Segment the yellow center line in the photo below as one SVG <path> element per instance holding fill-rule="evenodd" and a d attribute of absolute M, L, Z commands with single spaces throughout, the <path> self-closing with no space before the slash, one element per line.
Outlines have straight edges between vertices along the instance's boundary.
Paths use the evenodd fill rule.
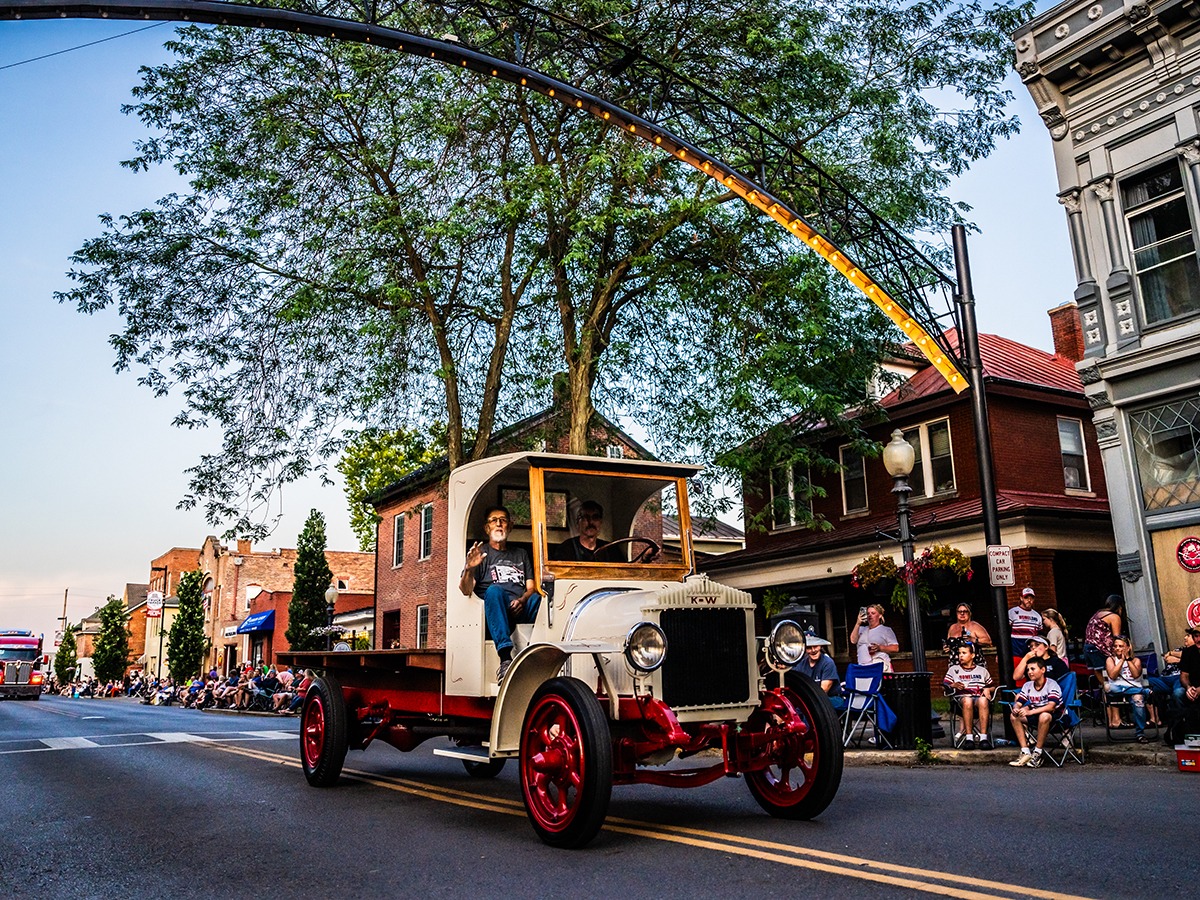
<path fill-rule="evenodd" d="M 711 850 L 821 872 L 946 896 L 976 900 L 1000 896 L 1035 897 L 1047 900 L 1088 900 L 1083 897 L 948 872 L 943 872 L 736 835 L 667 824 L 659 824 L 608 816 L 603 827 L 608 831 Z M 526 815 L 521 801 L 489 797 L 453 788 L 444 788 L 393 776 L 384 776 L 360 770 L 343 769 L 343 777 L 402 793 L 459 806 L 517 816 Z M 300 761 L 293 757 L 227 745 L 211 744 L 212 749 L 299 768 Z"/>

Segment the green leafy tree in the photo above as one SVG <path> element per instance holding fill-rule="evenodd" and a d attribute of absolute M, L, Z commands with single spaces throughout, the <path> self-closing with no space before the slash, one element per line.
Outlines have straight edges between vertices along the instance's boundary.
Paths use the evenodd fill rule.
<path fill-rule="evenodd" d="M 54 672 L 59 685 L 67 684 L 73 677 L 77 661 L 77 645 L 73 626 L 67 624 L 60 646 L 54 657 Z"/>
<path fill-rule="evenodd" d="M 202 591 L 202 574 L 198 569 L 184 574 L 180 577 L 177 590 L 178 608 L 167 637 L 167 655 L 170 675 L 175 682 L 180 682 L 199 673 L 202 661 L 209 647 L 209 641 L 204 632 L 204 613 Z"/>
<path fill-rule="evenodd" d="M 412 430 L 404 429 L 388 431 L 371 428 L 361 432 L 350 441 L 337 464 L 337 468 L 344 478 L 351 526 L 363 551 L 374 550 L 378 517 L 368 498 L 413 471 L 446 455 L 444 429 L 438 429 L 427 438 Z"/>
<path fill-rule="evenodd" d="M 332 580 L 332 574 L 325 557 L 326 540 L 324 515 L 313 508 L 297 541 L 297 555 L 294 570 L 295 577 L 291 601 L 288 608 L 289 622 L 285 635 L 290 647 L 295 650 L 314 650 L 323 648 L 326 639 L 321 635 L 313 635 L 312 630 L 326 626 L 326 603 L 324 595 Z"/>
<path fill-rule="evenodd" d="M 748 449 L 725 458 L 743 471 L 774 462 L 752 456 L 770 443 L 749 441 L 776 423 L 825 423 L 854 433 L 858 420 L 843 418 L 894 334 L 886 321 L 788 236 L 725 189 L 607 124 L 508 83 L 373 48 L 281 33 L 188 27 L 170 45 L 177 59 L 144 72 L 131 110 L 153 131 L 126 165 L 135 170 L 170 164 L 190 180 L 191 190 L 125 216 L 102 216 L 103 232 L 74 256 L 76 288 L 60 296 L 89 314 L 118 304 L 124 324 L 112 339 L 119 369 L 137 367 L 145 383 L 161 395 L 181 387 L 180 427 L 219 427 L 225 441 L 193 467 L 185 505 L 203 504 L 209 519 L 258 537 L 274 490 L 340 453 L 358 430 L 426 430 L 444 422 L 450 467 L 482 455 L 495 428 L 548 403 L 553 372 L 563 370 L 571 451 L 585 452 L 593 410 L 633 417 L 649 429 L 661 453 L 705 460 L 734 444 Z M 556 4 L 555 9 L 680 70 L 756 116 L 856 192 L 902 232 L 937 234 L 964 213 L 945 197 L 949 180 L 1017 128 L 1001 83 L 1012 64 L 1007 34 L 1028 14 L 1031 5 L 979 0 L 783 0 L 774 4 L 591 0 Z M 522 62 L 567 80 L 586 79 L 637 112 L 658 101 L 608 65 L 524 35 Z M 373 6 L 380 24 L 419 30 L 451 21 L 438 2 Z M 512 22 L 502 16 L 453 24 L 464 43 L 512 54 Z M 802 453 L 817 468 L 837 465 L 811 447 Z"/>
<path fill-rule="evenodd" d="M 128 663 L 129 632 L 126 626 L 127 616 L 125 605 L 121 599 L 109 595 L 105 604 L 99 611 L 100 621 L 100 629 L 95 642 L 92 659 L 96 678 L 101 682 L 122 679 Z"/>

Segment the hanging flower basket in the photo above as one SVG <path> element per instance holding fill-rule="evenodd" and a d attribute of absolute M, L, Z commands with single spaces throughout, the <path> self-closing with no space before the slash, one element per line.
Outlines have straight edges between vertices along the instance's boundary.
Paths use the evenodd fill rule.
<path fill-rule="evenodd" d="M 924 550 L 920 558 L 924 577 L 934 586 L 944 586 L 963 579 L 970 580 L 973 574 L 970 558 L 956 548 L 943 544 L 936 544 Z"/>
<path fill-rule="evenodd" d="M 865 589 L 880 596 L 885 596 L 893 590 L 898 578 L 898 570 L 893 560 L 889 557 L 876 553 L 867 557 L 854 567 L 851 574 L 853 587 Z"/>

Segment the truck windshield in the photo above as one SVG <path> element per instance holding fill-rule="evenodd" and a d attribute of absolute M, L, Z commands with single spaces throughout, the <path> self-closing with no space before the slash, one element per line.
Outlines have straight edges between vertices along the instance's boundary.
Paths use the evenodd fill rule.
<path fill-rule="evenodd" d="M 0 647 L 0 660 L 11 661 L 35 661 L 38 657 L 38 653 L 36 648 L 23 649 L 25 648 Z"/>

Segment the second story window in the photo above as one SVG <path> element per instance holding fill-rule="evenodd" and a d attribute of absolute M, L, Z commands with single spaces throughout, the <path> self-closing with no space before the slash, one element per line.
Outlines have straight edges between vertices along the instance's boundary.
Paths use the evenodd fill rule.
<path fill-rule="evenodd" d="M 432 504 L 427 504 L 421 508 L 421 529 L 419 559 L 427 559 L 432 555 L 433 539 L 433 520 L 434 512 Z"/>
<path fill-rule="evenodd" d="M 427 647 L 428 643 L 429 613 L 429 605 L 419 605 L 416 610 L 416 648 L 421 649 Z"/>
<path fill-rule="evenodd" d="M 847 445 L 840 448 L 840 460 L 842 467 L 842 484 L 844 507 L 844 513 L 862 512 L 868 508 L 866 486 L 865 465 L 862 455 Z"/>
<path fill-rule="evenodd" d="M 777 466 L 771 470 L 770 498 L 771 528 L 775 530 L 797 525 L 811 520 L 812 512 L 812 495 L 807 467 L 797 464 L 789 466 Z"/>
<path fill-rule="evenodd" d="M 915 497 L 929 497 L 954 491 L 956 487 L 948 419 L 935 420 L 904 431 L 903 437 L 914 449 L 915 460 L 913 470 L 908 480 Z"/>
<path fill-rule="evenodd" d="M 1081 420 L 1061 417 L 1057 421 L 1065 487 L 1069 489 L 1090 490 Z"/>
<path fill-rule="evenodd" d="M 400 567 L 403 562 L 404 538 L 404 528 L 405 518 L 403 514 L 393 516 L 393 567 Z"/>
<path fill-rule="evenodd" d="M 1173 160 L 1124 181 L 1120 187 L 1132 247 L 1133 267 L 1137 280 L 1145 323 L 1151 325 L 1200 309 L 1200 282 L 1194 237 L 1179 163 Z"/>

